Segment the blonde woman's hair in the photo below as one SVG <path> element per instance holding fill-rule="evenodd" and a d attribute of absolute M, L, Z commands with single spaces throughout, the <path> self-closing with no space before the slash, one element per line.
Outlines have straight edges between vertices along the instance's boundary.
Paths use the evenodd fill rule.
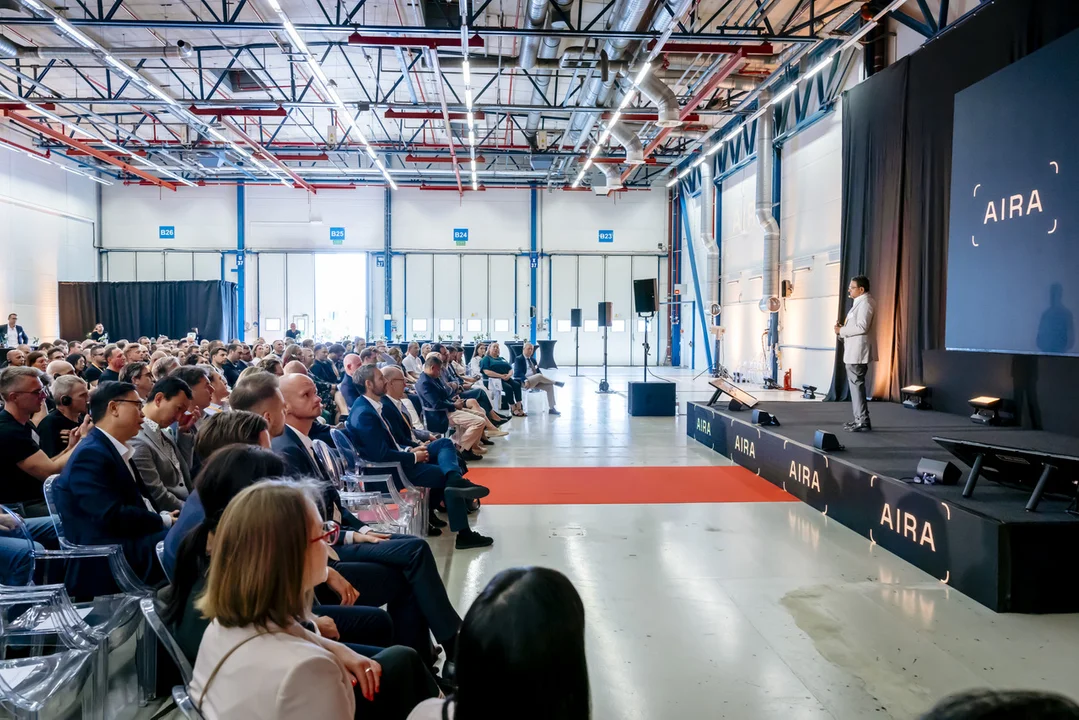
<path fill-rule="evenodd" d="M 311 598 L 303 587 L 307 549 L 309 544 L 308 507 L 314 504 L 308 484 L 282 480 L 265 480 L 245 489 L 230 501 L 217 527 L 206 589 L 196 602 L 196 607 L 208 620 L 215 620 L 224 627 L 244 627 L 252 625 L 264 629 L 271 624 L 284 628 L 306 616 L 310 610 Z"/>

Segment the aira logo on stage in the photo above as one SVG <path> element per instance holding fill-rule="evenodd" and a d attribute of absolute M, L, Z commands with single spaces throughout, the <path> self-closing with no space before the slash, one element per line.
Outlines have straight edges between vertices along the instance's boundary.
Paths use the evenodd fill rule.
<path fill-rule="evenodd" d="M 755 448 L 753 442 L 740 436 L 736 436 L 735 444 L 734 446 L 735 450 L 755 459 Z"/>
<path fill-rule="evenodd" d="M 932 524 L 928 521 L 921 521 L 912 513 L 897 507 L 893 509 L 888 503 L 884 503 L 879 525 L 884 527 L 921 546 L 928 546 L 932 552 L 936 552 Z"/>
<path fill-rule="evenodd" d="M 696 431 L 704 433 L 710 435 L 711 433 L 710 422 L 706 419 L 699 416 L 696 420 Z"/>

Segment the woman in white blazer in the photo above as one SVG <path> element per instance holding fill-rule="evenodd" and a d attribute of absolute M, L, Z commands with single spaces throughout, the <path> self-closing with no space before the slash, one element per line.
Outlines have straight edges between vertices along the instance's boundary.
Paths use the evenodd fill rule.
<path fill-rule="evenodd" d="M 211 622 L 200 644 L 191 685 L 191 697 L 207 720 L 289 720 L 312 717 L 321 720 L 353 720 L 355 709 L 354 685 L 359 685 L 365 698 L 372 701 L 379 689 L 381 670 L 379 664 L 306 629 L 302 623 L 308 616 L 314 587 L 326 581 L 328 550 L 340 528 L 333 522 L 325 523 L 302 486 L 284 481 L 264 481 L 244 490 L 229 503 L 215 534 L 206 591 L 195 605 Z"/>

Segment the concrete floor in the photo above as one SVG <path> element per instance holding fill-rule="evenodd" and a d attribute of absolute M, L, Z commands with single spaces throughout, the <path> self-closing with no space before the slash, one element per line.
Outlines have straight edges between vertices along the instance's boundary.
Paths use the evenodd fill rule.
<path fill-rule="evenodd" d="M 454 552 L 447 537 L 432 541 L 450 594 L 462 613 L 494 573 L 510 566 L 536 564 L 557 568 L 572 578 L 586 605 L 590 672 L 595 720 L 691 718 L 913 718 L 950 692 L 973 687 L 1042 688 L 1079 697 L 1075 669 L 1079 656 L 1079 615 L 1033 616 L 997 615 L 798 501 L 789 502 L 659 505 L 487 506 L 477 515 L 476 526 L 497 538 L 490 550 Z M 613 395 L 596 395 L 600 370 L 582 369 L 583 378 L 568 377 L 573 370 L 559 374 L 568 383 L 557 395 L 562 417 L 536 413 L 507 425 L 512 434 L 496 444 L 483 466 L 530 466 L 721 465 L 728 461 L 686 437 L 683 414 L 676 418 L 630 418 L 626 410 L 625 382 L 638 379 L 640 369 L 610 370 Z M 692 373 L 660 367 L 656 373 L 679 382 L 679 402 L 710 396 L 705 377 L 694 381 Z"/>

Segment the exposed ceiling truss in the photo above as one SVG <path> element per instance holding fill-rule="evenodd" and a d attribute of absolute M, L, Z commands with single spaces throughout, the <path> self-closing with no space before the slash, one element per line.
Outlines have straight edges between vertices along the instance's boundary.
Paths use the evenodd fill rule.
<path fill-rule="evenodd" d="M 28 136 L 37 149 L 114 182 L 153 183 L 169 189 L 198 184 L 275 183 L 306 190 L 367 184 L 437 187 L 467 191 L 530 185 L 571 189 L 580 184 L 643 187 L 668 180 L 669 168 L 711 135 L 757 111 L 753 99 L 761 87 L 800 72 L 823 50 L 845 40 L 860 27 L 862 2 L 839 0 L 470 0 L 177 0 L 0 0 L 0 108 L 12 131 Z"/>

